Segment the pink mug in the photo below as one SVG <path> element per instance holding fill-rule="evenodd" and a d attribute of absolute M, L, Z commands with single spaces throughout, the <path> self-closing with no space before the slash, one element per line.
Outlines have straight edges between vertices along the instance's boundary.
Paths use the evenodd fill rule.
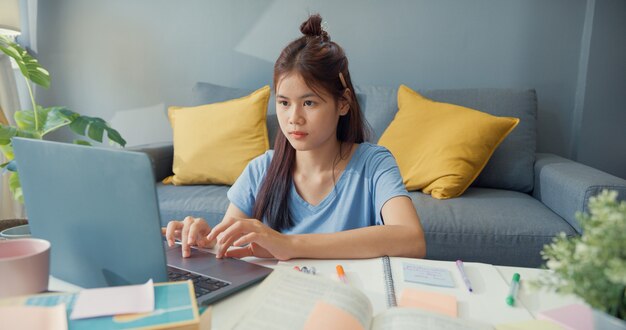
<path fill-rule="evenodd" d="M 50 251 L 50 243 L 44 239 L 26 238 L 24 239 L 4 240 L 0 240 L 0 298 L 21 295 L 33 294 L 42 292 L 48 289 Z"/>

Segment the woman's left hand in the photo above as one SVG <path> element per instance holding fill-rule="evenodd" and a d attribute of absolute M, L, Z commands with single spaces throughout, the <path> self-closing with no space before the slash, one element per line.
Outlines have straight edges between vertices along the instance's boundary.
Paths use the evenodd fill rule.
<path fill-rule="evenodd" d="M 288 235 L 282 234 L 274 230 L 256 219 L 250 219 L 229 217 L 223 219 L 222 222 L 213 228 L 207 238 L 210 241 L 216 238 L 218 245 L 217 258 L 229 257 L 240 258 L 249 256 L 253 256 L 263 258 L 275 258 L 279 260 L 287 260 L 291 258 L 290 253 L 292 250 L 292 242 Z M 232 246 L 240 247 L 249 244 L 243 248 L 227 250 Z"/>

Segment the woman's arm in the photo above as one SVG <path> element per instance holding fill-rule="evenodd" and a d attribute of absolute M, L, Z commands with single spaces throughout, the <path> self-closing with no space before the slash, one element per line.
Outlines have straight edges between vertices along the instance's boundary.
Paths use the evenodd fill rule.
<path fill-rule="evenodd" d="M 406 196 L 399 196 L 391 199 L 384 204 L 381 212 L 385 225 L 381 226 L 371 226 L 342 232 L 325 234 L 311 234 L 293 235 L 293 258 L 343 259 L 348 258 L 366 258 L 379 257 L 385 255 L 402 257 L 423 258 L 426 253 L 426 245 L 423 231 L 418 216 L 410 199 Z"/>
<path fill-rule="evenodd" d="M 410 198 L 402 195 L 391 199 L 384 204 L 381 212 L 385 225 L 361 228 L 337 233 L 288 235 L 282 234 L 270 228 L 256 219 L 247 219 L 245 214 L 235 206 L 231 204 L 223 221 L 213 229 L 207 238 L 210 242 L 216 239 L 219 244 L 217 256 L 238 257 L 252 256 L 263 257 L 274 257 L 281 260 L 297 258 L 320 258 L 334 259 L 351 258 L 371 258 L 386 255 L 419 258 L 425 257 L 426 247 L 423 231 L 418 217 Z M 248 244 L 245 248 L 227 250 L 232 246 L 243 246 Z"/>

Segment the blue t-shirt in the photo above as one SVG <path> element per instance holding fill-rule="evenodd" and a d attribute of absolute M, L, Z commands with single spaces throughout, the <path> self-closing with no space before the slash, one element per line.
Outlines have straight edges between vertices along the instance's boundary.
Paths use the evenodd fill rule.
<path fill-rule="evenodd" d="M 300 196 L 292 182 L 288 205 L 294 223 L 294 227 L 281 231 L 287 234 L 318 233 L 330 233 L 383 224 L 381 213 L 383 205 L 390 199 L 397 196 L 408 195 L 394 157 L 386 148 L 369 143 L 361 143 L 357 148 L 344 171 L 336 182 L 335 189 L 328 194 L 318 205 L 311 205 Z M 227 196 L 231 202 L 247 215 L 251 217 L 257 193 L 274 154 L 274 150 L 269 150 L 264 154 L 252 160 L 228 192 Z"/>

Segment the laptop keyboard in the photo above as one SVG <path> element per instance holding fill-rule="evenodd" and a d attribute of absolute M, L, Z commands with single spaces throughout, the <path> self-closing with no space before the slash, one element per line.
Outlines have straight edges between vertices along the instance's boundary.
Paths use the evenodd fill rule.
<path fill-rule="evenodd" d="M 229 285 L 229 283 L 223 281 L 189 272 L 179 269 L 168 266 L 168 277 L 170 281 L 180 281 L 191 280 L 194 286 L 196 298 L 207 294 L 220 289 Z"/>

